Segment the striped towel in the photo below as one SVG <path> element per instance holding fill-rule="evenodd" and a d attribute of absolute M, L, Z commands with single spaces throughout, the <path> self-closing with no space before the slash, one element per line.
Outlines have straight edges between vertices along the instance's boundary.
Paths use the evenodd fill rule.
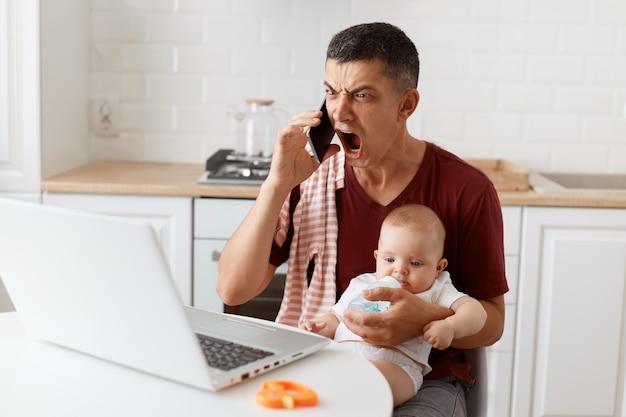
<path fill-rule="evenodd" d="M 283 300 L 276 321 L 287 325 L 296 326 L 304 321 L 311 320 L 329 312 L 336 301 L 336 276 L 338 224 L 336 206 L 336 190 L 345 187 L 344 174 L 345 155 L 342 151 L 325 161 L 300 187 L 300 202 L 296 205 L 292 220 L 294 233 L 291 245 Z M 289 225 L 290 198 L 287 198 L 281 210 L 275 240 L 280 246 L 285 242 Z M 307 285 L 307 270 L 311 259 L 315 259 L 315 265 L 310 285 Z"/>

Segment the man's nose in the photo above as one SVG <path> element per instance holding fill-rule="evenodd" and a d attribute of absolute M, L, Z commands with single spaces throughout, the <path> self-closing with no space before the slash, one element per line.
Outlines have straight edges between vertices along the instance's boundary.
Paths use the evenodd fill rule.
<path fill-rule="evenodd" d="M 333 101 L 332 106 L 332 115 L 334 120 L 340 122 L 346 122 L 351 120 L 352 116 L 352 112 L 351 108 L 352 102 L 352 98 L 350 94 L 345 92 L 340 92 Z"/>

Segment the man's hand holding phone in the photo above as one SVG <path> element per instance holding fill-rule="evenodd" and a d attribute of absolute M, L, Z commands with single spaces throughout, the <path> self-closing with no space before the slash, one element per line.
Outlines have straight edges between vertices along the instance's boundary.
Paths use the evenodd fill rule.
<path fill-rule="evenodd" d="M 289 125 L 282 127 L 279 131 L 278 137 L 273 152 L 269 175 L 265 182 L 272 183 L 276 186 L 290 190 L 308 178 L 319 166 L 327 155 L 337 153 L 340 149 L 339 145 L 331 143 L 335 133 L 327 112 L 324 101 L 319 111 L 306 111 L 294 116 Z M 312 127 L 318 117 L 320 118 L 320 123 Z M 310 150 L 304 149 L 308 140 Z M 314 157 L 310 158 L 313 151 Z M 320 111 L 323 113 L 318 116 Z"/>
<path fill-rule="evenodd" d="M 320 163 L 323 161 L 325 155 L 329 148 L 335 134 L 335 132 L 326 107 L 326 100 L 324 100 L 320 108 L 322 112 L 321 120 L 319 125 L 310 127 L 307 133 L 309 143 L 314 156 L 317 162 Z"/>

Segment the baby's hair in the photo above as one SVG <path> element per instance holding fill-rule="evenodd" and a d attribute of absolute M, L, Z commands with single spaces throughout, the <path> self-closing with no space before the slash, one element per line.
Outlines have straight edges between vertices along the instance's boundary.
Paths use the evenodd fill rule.
<path fill-rule="evenodd" d="M 405 204 L 391 211 L 383 221 L 383 225 L 406 227 L 410 228 L 418 232 L 427 234 L 436 240 L 442 251 L 446 234 L 444 225 L 437 214 L 433 210 L 426 206 L 418 204 Z"/>

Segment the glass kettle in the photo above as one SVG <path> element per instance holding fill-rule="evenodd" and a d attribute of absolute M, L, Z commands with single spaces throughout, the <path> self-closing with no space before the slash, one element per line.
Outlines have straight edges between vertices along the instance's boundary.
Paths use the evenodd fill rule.
<path fill-rule="evenodd" d="M 284 111 L 273 108 L 274 100 L 260 99 L 246 99 L 246 111 L 242 112 L 235 109 L 229 110 L 229 113 L 238 120 L 237 139 L 237 144 L 235 152 L 238 156 L 248 158 L 256 158 L 260 157 L 267 158 L 271 157 L 281 120 L 279 113 Z"/>

